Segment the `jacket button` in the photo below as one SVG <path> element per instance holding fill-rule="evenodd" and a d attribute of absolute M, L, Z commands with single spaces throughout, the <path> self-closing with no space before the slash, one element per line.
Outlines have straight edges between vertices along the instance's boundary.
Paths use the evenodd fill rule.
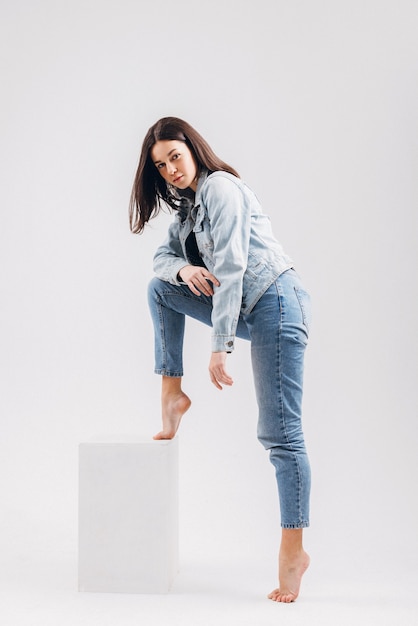
<path fill-rule="evenodd" d="M 226 345 L 229 347 L 232 347 L 233 345 L 233 341 L 229 341 L 229 343 L 228 341 Z"/>

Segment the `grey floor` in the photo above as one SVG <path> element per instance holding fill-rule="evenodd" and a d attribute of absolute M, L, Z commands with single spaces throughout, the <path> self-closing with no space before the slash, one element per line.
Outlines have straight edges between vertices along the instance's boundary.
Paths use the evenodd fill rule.
<path fill-rule="evenodd" d="M 79 593 L 77 589 L 77 555 L 76 546 L 63 538 L 51 528 L 35 528 L 32 536 L 15 534 L 9 545 L 4 547 L 1 562 L 1 579 L 0 623 L 9 626 L 125 625 L 144 624 L 148 626 L 163 624 L 175 626 L 250 626 L 285 624 L 289 626 L 299 625 L 368 626 L 375 624 L 381 626 L 412 626 L 418 624 L 418 607 L 416 587 L 416 572 L 411 563 L 409 572 L 393 565 L 360 568 L 355 572 L 336 559 L 334 568 L 330 567 L 332 557 L 324 561 L 315 553 L 310 570 L 306 574 L 300 599 L 290 605 L 281 605 L 268 600 L 265 594 L 273 588 L 273 562 L 266 563 L 265 555 L 239 556 L 223 551 L 207 556 L 204 549 L 204 536 L 200 555 L 182 554 L 181 568 L 171 592 L 166 595 L 146 595 Z"/>

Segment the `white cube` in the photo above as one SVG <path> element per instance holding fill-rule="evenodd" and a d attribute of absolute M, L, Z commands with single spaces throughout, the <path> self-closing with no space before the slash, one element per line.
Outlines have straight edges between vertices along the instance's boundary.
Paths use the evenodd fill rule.
<path fill-rule="evenodd" d="M 79 444 L 79 591 L 100 592 L 152 593 L 168 593 L 178 569 L 179 556 L 178 545 L 178 439 L 157 441 L 140 438 L 119 436 L 107 441 L 103 438 Z"/>

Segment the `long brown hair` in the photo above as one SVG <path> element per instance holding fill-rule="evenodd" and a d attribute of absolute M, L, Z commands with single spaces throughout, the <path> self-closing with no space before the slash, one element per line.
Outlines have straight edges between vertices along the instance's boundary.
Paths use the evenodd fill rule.
<path fill-rule="evenodd" d="M 176 117 L 165 117 L 157 121 L 148 131 L 143 142 L 139 161 L 130 198 L 129 213 L 130 228 L 133 233 L 138 234 L 144 230 L 145 225 L 149 220 L 157 215 L 161 208 L 162 201 L 173 209 L 177 209 L 179 205 L 179 199 L 160 174 L 152 160 L 150 154 L 152 148 L 157 141 L 166 140 L 176 140 L 185 142 L 191 151 L 197 163 L 198 172 L 203 168 L 213 171 L 225 171 L 239 177 L 238 173 L 233 168 L 217 157 L 207 142 L 190 124 Z"/>

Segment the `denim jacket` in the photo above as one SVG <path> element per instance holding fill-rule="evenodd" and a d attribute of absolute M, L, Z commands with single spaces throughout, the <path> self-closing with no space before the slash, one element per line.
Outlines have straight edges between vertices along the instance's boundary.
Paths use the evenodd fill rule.
<path fill-rule="evenodd" d="M 194 231 L 199 252 L 207 268 L 220 281 L 220 286 L 214 286 L 212 321 L 212 352 L 232 352 L 239 315 L 249 313 L 263 294 L 279 275 L 294 265 L 273 235 L 269 218 L 262 213 L 261 206 L 254 193 L 241 179 L 223 171 L 209 172 L 205 170 L 199 176 L 194 205 L 186 218 L 182 222 L 180 214 L 176 214 L 165 241 L 157 250 L 154 257 L 154 270 L 158 278 L 179 286 L 178 272 L 188 264 L 185 243 L 190 231 Z"/>

